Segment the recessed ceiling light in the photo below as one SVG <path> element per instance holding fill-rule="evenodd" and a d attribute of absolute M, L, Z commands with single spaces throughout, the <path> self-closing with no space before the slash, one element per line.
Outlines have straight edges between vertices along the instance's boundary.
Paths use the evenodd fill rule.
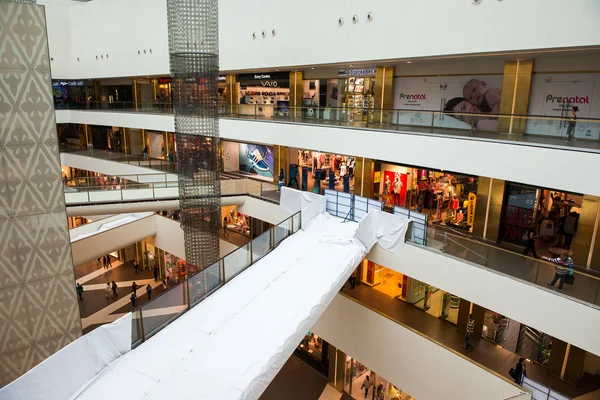
<path fill-rule="evenodd" d="M 353 67 L 353 65 L 351 64 L 348 66 Z"/>
<path fill-rule="evenodd" d="M 311 70 L 315 70 L 314 66 L 313 68 L 312 66 Z"/>
<path fill-rule="evenodd" d="M 413 62 L 411 61 L 407 61 L 407 64 L 411 64 Z"/>

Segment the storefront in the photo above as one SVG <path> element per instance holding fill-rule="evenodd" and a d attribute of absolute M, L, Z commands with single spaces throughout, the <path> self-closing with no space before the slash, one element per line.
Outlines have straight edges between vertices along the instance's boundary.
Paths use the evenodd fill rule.
<path fill-rule="evenodd" d="M 274 167 L 275 161 L 273 147 L 271 146 L 243 143 L 225 141 L 221 141 L 221 150 L 223 166 L 223 172 L 230 173 L 231 177 L 242 177 L 251 175 L 253 178 L 267 182 L 273 182 L 275 172 Z"/>
<path fill-rule="evenodd" d="M 238 75 L 239 99 L 240 103 L 239 110 L 239 114 L 246 115 L 253 115 L 268 118 L 289 115 L 290 96 L 289 81 L 289 72 L 269 72 L 263 73 L 242 74 Z"/>
<path fill-rule="evenodd" d="M 340 93 L 343 93 L 342 106 L 348 109 L 348 113 L 347 118 L 349 122 L 358 121 L 365 121 L 372 122 L 373 120 L 375 105 L 374 91 L 375 83 L 375 68 L 369 68 L 367 69 L 351 69 L 338 71 L 338 75 L 339 81 L 338 85 Z"/>
<path fill-rule="evenodd" d="M 478 178 L 474 176 L 409 167 L 381 162 L 375 162 L 374 175 L 374 188 L 373 192 L 378 199 L 385 203 L 387 207 L 399 206 L 427 214 L 430 222 L 462 229 L 472 232 L 475 219 L 475 211 L 477 198 Z"/>
<path fill-rule="evenodd" d="M 328 354 L 329 344 L 313 332 L 309 331 L 302 340 L 295 350 L 294 354 L 303 361 L 327 377 L 329 361 Z"/>
<path fill-rule="evenodd" d="M 352 193 L 354 189 L 354 175 L 355 161 L 354 157 L 299 149 L 295 148 L 289 148 L 290 169 L 286 186 L 305 191 L 319 191 L 322 193 L 325 188 Z"/>
<path fill-rule="evenodd" d="M 508 182 L 506 185 L 501 217 L 499 235 L 499 240 L 517 246 L 526 246 L 526 231 L 532 227 L 537 231 L 536 247 L 538 255 L 557 255 L 560 249 L 570 250 L 576 264 L 585 265 L 591 247 L 578 245 L 578 229 L 580 220 L 584 207 L 584 196 L 555 190 Z"/>
<path fill-rule="evenodd" d="M 88 89 L 85 81 L 74 81 L 52 80 L 52 91 L 56 109 L 57 108 L 85 108 L 88 93 Z"/>
<path fill-rule="evenodd" d="M 407 302 L 435 317 L 446 320 L 454 324 L 457 324 L 460 298 L 449 293 L 417 280 L 394 270 L 365 259 L 361 264 L 359 274 L 360 282 L 395 299 Z"/>
<path fill-rule="evenodd" d="M 357 360 L 346 354 L 343 359 L 336 357 L 335 362 L 339 363 L 344 362 L 343 375 L 343 391 L 352 398 L 358 400 L 368 399 L 383 400 L 414 400 L 411 396 L 401 390 L 383 377 L 379 375 Z M 369 387 L 367 394 L 365 392 L 364 385 L 367 380 L 372 383 L 365 386 Z"/>
<path fill-rule="evenodd" d="M 179 258 L 172 254 L 165 252 L 164 255 L 165 271 L 166 271 L 165 275 L 167 280 L 172 283 L 176 284 L 185 279 L 186 275 L 193 275 L 187 269 L 187 265 L 185 260 Z"/>

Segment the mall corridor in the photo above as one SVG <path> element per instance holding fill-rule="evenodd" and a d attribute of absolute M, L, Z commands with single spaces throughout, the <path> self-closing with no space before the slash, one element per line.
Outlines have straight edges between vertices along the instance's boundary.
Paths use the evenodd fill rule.
<path fill-rule="evenodd" d="M 362 284 L 357 284 L 354 290 L 347 285 L 342 289 L 341 294 L 386 317 L 409 329 L 417 332 L 449 350 L 468 358 L 484 368 L 502 376 L 509 377 L 508 371 L 516 365 L 520 356 L 513 353 L 487 340 L 479 338 L 471 339 L 475 349 L 469 353 L 464 350 L 464 327 L 457 326 L 429 314 L 417 307 Z M 527 364 L 527 373 L 528 377 L 569 397 L 574 398 L 600 388 L 600 382 L 583 379 L 579 387 L 575 387 L 560 379 L 546 372 L 544 368 L 533 362 Z"/>

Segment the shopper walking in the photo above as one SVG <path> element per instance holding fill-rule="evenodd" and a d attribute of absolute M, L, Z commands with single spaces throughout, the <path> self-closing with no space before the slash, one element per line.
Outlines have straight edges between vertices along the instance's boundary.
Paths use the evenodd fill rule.
<path fill-rule="evenodd" d="M 356 281 L 357 273 L 357 269 L 355 269 L 352 273 L 349 279 L 349 282 L 352 290 L 353 288 L 354 290 Z"/>
<path fill-rule="evenodd" d="M 227 224 L 228 226 L 228 218 L 226 217 L 224 217 L 223 222 L 223 233 L 224 237 L 228 237 Z"/>
<path fill-rule="evenodd" d="M 76 291 L 80 300 L 83 301 L 83 299 L 82 295 L 84 290 L 82 285 L 78 283 L 76 285 Z"/>
<path fill-rule="evenodd" d="M 563 228 L 565 237 L 565 242 L 564 249 L 570 249 L 572 241 L 577 230 L 578 224 L 578 214 L 572 211 L 564 220 L 564 224 Z"/>
<path fill-rule="evenodd" d="M 535 259 L 539 258 L 536 251 L 535 244 L 535 240 L 537 237 L 535 229 L 536 228 L 530 227 L 526 232 L 524 236 L 526 237 L 526 246 L 523 255 L 528 255 L 530 251 L 531 251 Z"/>
<path fill-rule="evenodd" d="M 576 114 L 579 110 L 577 106 L 573 106 L 571 110 L 571 116 L 569 120 L 568 119 L 567 134 L 567 143 L 571 145 L 572 144 L 574 143 L 575 139 L 575 129 L 577 121 L 577 116 Z"/>
<path fill-rule="evenodd" d="M 131 303 L 134 308 L 136 307 L 136 294 L 137 293 L 133 292 L 130 297 L 130 299 Z"/>
<path fill-rule="evenodd" d="M 137 274 L 140 268 L 140 267 L 137 261 L 135 260 L 134 259 L 134 264 L 133 264 L 136 275 Z"/>
<path fill-rule="evenodd" d="M 523 381 L 523 377 L 526 376 L 526 365 L 525 360 L 524 358 L 520 358 L 515 368 L 510 371 L 515 383 L 521 385 Z"/>
<path fill-rule="evenodd" d="M 158 267 L 156 266 L 155 265 L 153 269 L 154 281 L 157 282 L 158 280 Z"/>
<path fill-rule="evenodd" d="M 98 268 L 102 267 L 101 266 L 101 259 L 99 256 L 96 260 L 97 262 Z"/>
<path fill-rule="evenodd" d="M 103 266 L 106 270 L 107 269 L 107 265 L 108 265 L 107 261 L 107 257 L 105 255 L 103 258 Z"/>
<path fill-rule="evenodd" d="M 143 149 L 143 158 L 144 160 L 148 160 L 148 148 L 146 144 Z"/>
<path fill-rule="evenodd" d="M 112 268 L 111 256 L 109 255 L 106 256 L 107 262 L 107 266 Z"/>
<path fill-rule="evenodd" d="M 469 314 L 467 323 L 466 327 L 466 331 L 464 337 L 465 344 L 464 348 L 468 351 L 470 350 L 472 351 L 474 347 L 470 340 L 475 328 L 475 322 L 471 314 Z"/>
<path fill-rule="evenodd" d="M 106 284 L 105 291 L 105 298 L 108 300 L 111 295 L 112 289 L 110 283 L 107 282 Z"/>
<path fill-rule="evenodd" d="M 166 290 L 167 288 L 167 280 L 165 279 L 163 279 L 162 286 L 163 284 L 163 289 Z"/>
<path fill-rule="evenodd" d="M 152 288 L 150 284 L 149 283 L 146 287 L 146 291 L 148 299 L 149 302 L 151 300 L 151 296 Z"/>
<path fill-rule="evenodd" d="M 136 293 L 138 286 L 135 281 L 132 284 L 131 289 L 132 287 L 132 292 L 135 293 Z"/>
<path fill-rule="evenodd" d="M 369 389 L 373 384 L 371 380 L 370 379 L 369 375 L 367 375 L 361 387 L 361 389 L 364 389 L 365 391 L 365 400 L 367 397 Z"/>
<path fill-rule="evenodd" d="M 555 275 L 552 281 L 546 285 L 553 287 L 560 279 L 558 290 L 562 292 L 567 276 L 569 275 L 573 275 L 573 262 L 571 258 L 565 252 L 558 257 L 553 258 L 547 257 L 541 257 L 544 259 L 556 264 L 555 271 Z"/>
<path fill-rule="evenodd" d="M 111 287 L 112 289 L 114 299 L 118 297 L 117 290 L 118 287 L 115 281 L 112 281 Z"/>

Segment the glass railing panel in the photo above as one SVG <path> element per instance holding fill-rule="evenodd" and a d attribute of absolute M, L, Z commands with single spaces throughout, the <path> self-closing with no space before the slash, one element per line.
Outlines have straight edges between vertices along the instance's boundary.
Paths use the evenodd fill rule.
<path fill-rule="evenodd" d="M 447 254 L 484 266 L 510 276 L 544 287 L 554 279 L 556 268 L 555 264 L 540 259 L 536 259 L 483 243 L 449 234 L 444 237 L 443 251 Z M 573 284 L 563 284 L 563 294 L 593 304 L 600 305 L 600 279 L 594 275 L 573 269 Z M 554 284 L 555 289 L 559 287 L 559 281 Z"/>
<path fill-rule="evenodd" d="M 294 233 L 301 229 L 301 214 L 302 213 L 298 212 L 292 216 L 292 228 L 293 233 Z"/>
<path fill-rule="evenodd" d="M 142 327 L 141 322 L 140 311 L 135 309 L 132 313 L 132 335 L 131 340 L 132 346 L 136 346 L 142 342 L 143 340 Z"/>
<path fill-rule="evenodd" d="M 244 270 L 250 265 L 252 261 L 250 249 L 250 243 L 247 243 L 236 250 L 230 253 L 223 258 L 224 270 L 224 276 L 226 282 L 234 277 Z"/>
<path fill-rule="evenodd" d="M 283 240 L 292 234 L 292 216 L 274 227 L 274 245 L 277 245 Z"/>
<path fill-rule="evenodd" d="M 251 245 L 253 259 L 252 257 L 252 262 L 257 262 L 261 258 L 268 253 L 271 248 L 271 228 L 269 230 L 252 240 L 252 247 Z"/>
<path fill-rule="evenodd" d="M 188 302 L 186 290 L 187 284 L 184 282 L 163 293 L 140 308 L 143 320 L 143 329 L 145 338 L 147 338 L 186 310 L 188 306 Z"/>
<path fill-rule="evenodd" d="M 205 269 L 190 277 L 188 280 L 190 295 L 190 302 L 191 306 L 195 305 L 222 283 L 222 265 L 223 261 L 219 260 Z"/>

